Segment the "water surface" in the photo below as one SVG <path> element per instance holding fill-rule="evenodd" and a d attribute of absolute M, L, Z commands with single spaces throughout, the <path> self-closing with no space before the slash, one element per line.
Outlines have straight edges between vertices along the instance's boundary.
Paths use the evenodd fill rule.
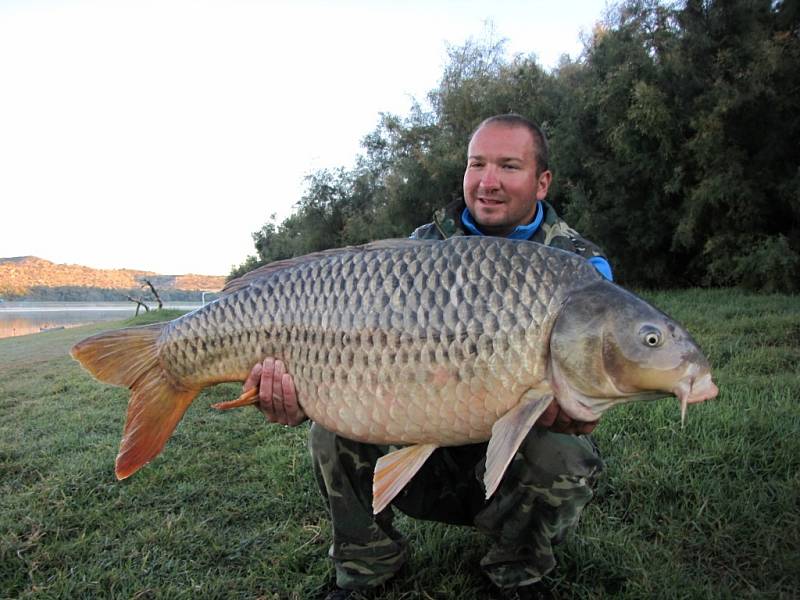
<path fill-rule="evenodd" d="M 131 302 L 45 302 L 23 301 L 0 301 L 0 338 L 38 333 L 97 322 L 122 320 L 134 316 L 137 306 Z M 191 310 L 200 306 L 200 303 L 165 303 L 164 308 Z"/>

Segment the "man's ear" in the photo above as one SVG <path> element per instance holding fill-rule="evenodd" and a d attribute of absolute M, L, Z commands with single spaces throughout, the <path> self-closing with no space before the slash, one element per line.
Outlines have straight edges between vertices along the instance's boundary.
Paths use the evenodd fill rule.
<path fill-rule="evenodd" d="M 552 174 L 550 170 L 546 170 L 539 174 L 537 179 L 536 200 L 544 200 L 547 196 L 548 191 L 552 180 Z"/>

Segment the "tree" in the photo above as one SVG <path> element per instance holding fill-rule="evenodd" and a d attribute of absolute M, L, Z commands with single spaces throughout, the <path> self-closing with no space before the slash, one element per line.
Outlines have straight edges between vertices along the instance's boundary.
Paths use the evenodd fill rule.
<path fill-rule="evenodd" d="M 558 81 L 565 99 L 553 143 L 568 217 L 580 230 L 604 245 L 625 281 L 647 286 L 740 284 L 755 288 L 797 290 L 800 279 L 798 231 L 798 94 L 798 40 L 797 11 L 792 12 L 782 3 L 742 0 L 710 1 L 691 0 L 682 6 L 643 1 L 618 4 L 588 42 L 582 63 L 559 69 Z"/>
<path fill-rule="evenodd" d="M 679 56 L 682 61 L 698 61 L 701 50 L 709 58 L 704 80 L 693 84 L 694 94 L 690 120 L 692 135 L 685 145 L 693 174 L 692 187 L 687 189 L 684 215 L 675 230 L 674 247 L 691 251 L 702 268 L 704 284 L 744 284 L 751 288 L 800 290 L 800 148 L 797 141 L 800 130 L 800 54 L 798 10 L 783 2 L 737 0 L 704 3 L 691 0 L 680 14 L 684 30 Z"/>
<path fill-rule="evenodd" d="M 549 137 L 554 180 L 550 200 L 578 230 L 605 248 L 620 280 L 628 284 L 653 287 L 696 285 L 743 285 L 757 289 L 800 290 L 800 10 L 795 3 L 770 0 L 691 0 L 669 3 L 652 0 L 628 0 L 610 8 L 586 41 L 583 55 L 575 61 L 566 58 L 550 73 L 539 67 L 534 56 L 507 56 L 504 43 L 492 34 L 448 49 L 448 60 L 437 88 L 428 93 L 427 103 L 416 103 L 408 116 L 383 114 L 374 130 L 364 137 L 355 168 L 319 171 L 308 177 L 306 190 L 291 216 L 278 225 L 273 219 L 253 235 L 257 253 L 235 270 L 239 274 L 262 263 L 327 248 L 404 235 L 430 218 L 433 211 L 461 195 L 466 140 L 483 117 L 515 111 L 539 122 Z"/>

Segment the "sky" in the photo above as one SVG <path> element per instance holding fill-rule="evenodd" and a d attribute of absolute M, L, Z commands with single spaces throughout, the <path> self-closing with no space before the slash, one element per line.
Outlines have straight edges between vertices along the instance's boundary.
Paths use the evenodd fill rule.
<path fill-rule="evenodd" d="M 303 194 L 305 176 L 322 168 L 350 167 L 360 151 L 360 140 L 376 126 L 382 111 L 406 116 L 414 98 L 424 101 L 427 92 L 437 87 L 449 49 L 490 35 L 505 40 L 509 54 L 535 54 L 542 67 L 552 68 L 564 53 L 576 58 L 582 50 L 581 36 L 603 17 L 606 0 L 547 1 L 531 0 L 286 1 L 250 0 L 0 0 L 0 257 L 33 255 L 54 262 L 104 268 L 135 268 L 166 274 L 190 273 L 224 275 L 255 252 L 251 235 L 273 216 L 283 221 Z"/>

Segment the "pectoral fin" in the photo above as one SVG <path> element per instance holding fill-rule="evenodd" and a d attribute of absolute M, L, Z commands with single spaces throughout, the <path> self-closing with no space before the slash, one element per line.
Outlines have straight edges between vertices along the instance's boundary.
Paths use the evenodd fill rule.
<path fill-rule="evenodd" d="M 553 399 L 551 395 L 542 396 L 529 391 L 514 408 L 500 418 L 492 427 L 492 435 L 488 445 L 484 478 L 487 500 L 495 492 L 510 462 L 524 439 L 538 418 L 542 415 Z"/>
<path fill-rule="evenodd" d="M 379 458 L 375 467 L 373 482 L 373 513 L 377 514 L 383 510 L 405 486 L 423 465 L 437 447 L 433 444 L 419 444 L 397 450 Z"/>

